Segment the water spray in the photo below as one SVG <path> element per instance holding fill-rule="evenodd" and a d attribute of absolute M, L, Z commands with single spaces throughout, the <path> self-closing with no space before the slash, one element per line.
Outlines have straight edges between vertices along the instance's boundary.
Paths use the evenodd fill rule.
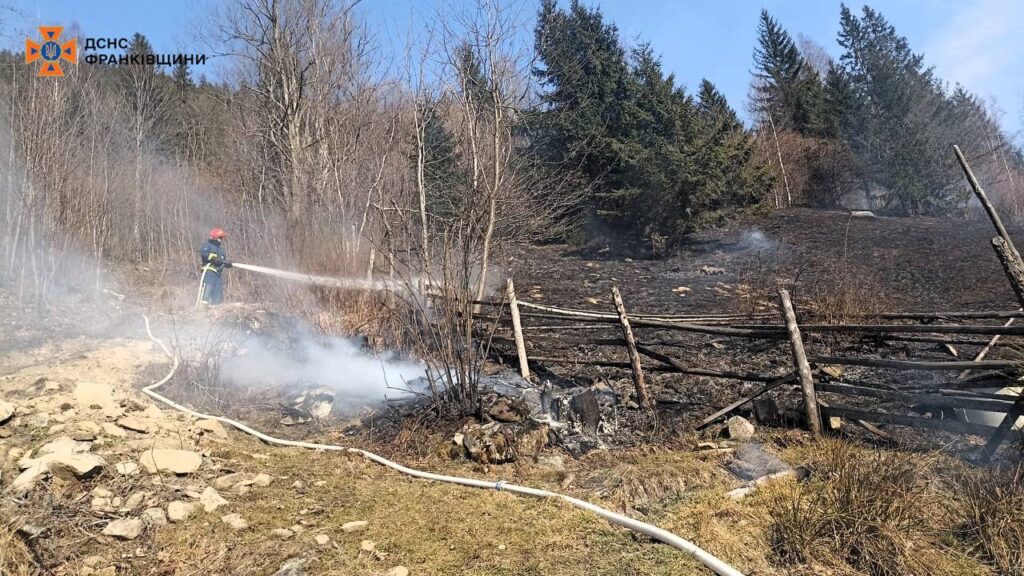
<path fill-rule="evenodd" d="M 321 286 L 345 289 L 378 290 L 383 290 L 395 292 L 399 291 L 404 287 L 400 283 L 390 280 L 367 280 L 348 278 L 339 278 L 320 276 L 283 270 L 262 266 L 240 263 L 233 263 L 232 267 L 283 279 Z M 411 285 L 416 285 L 414 279 Z"/>

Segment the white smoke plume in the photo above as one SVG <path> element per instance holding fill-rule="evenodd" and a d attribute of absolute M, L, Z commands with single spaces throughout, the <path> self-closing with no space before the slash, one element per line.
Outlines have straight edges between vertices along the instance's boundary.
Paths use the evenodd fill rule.
<path fill-rule="evenodd" d="M 248 337 L 236 352 L 224 358 L 221 365 L 220 376 L 222 383 L 241 387 L 299 389 L 326 387 L 336 392 L 335 409 L 344 412 L 351 412 L 364 407 L 378 405 L 386 400 L 406 397 L 412 394 L 411 386 L 420 384 L 425 373 L 425 366 L 413 361 L 395 359 L 392 355 L 375 356 L 365 351 L 354 341 L 336 337 L 322 338 L 307 334 L 284 350 L 278 341 L 261 336 Z"/>

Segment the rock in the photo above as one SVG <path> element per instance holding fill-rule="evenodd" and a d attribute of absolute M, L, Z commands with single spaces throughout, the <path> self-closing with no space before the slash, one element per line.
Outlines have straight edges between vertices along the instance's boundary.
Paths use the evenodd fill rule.
<path fill-rule="evenodd" d="M 82 479 L 91 477 L 99 473 L 105 464 L 105 460 L 100 456 L 92 454 L 63 452 L 54 454 L 47 454 L 31 460 L 30 465 L 22 474 L 12 482 L 12 487 L 18 489 L 20 480 L 22 488 L 29 485 L 41 477 L 50 474 L 62 479 Z"/>
<path fill-rule="evenodd" d="M 351 521 L 342 525 L 341 528 L 343 532 L 348 533 L 359 532 L 365 530 L 368 526 L 368 521 Z"/>
<path fill-rule="evenodd" d="M 733 440 L 740 441 L 750 440 L 753 436 L 756 428 L 746 419 L 740 416 L 734 416 L 729 418 L 726 424 L 727 428 L 728 437 Z"/>
<path fill-rule="evenodd" d="M 50 415 L 45 412 L 41 412 L 31 416 L 28 420 L 27 424 L 29 428 L 45 428 L 49 425 Z"/>
<path fill-rule="evenodd" d="M 220 496 L 216 489 L 211 486 L 206 488 L 202 493 L 199 499 L 200 504 L 201 504 L 206 512 L 212 512 L 222 506 L 229 504 L 227 500 Z"/>
<path fill-rule="evenodd" d="M 110 497 L 103 497 L 99 496 L 93 498 L 91 502 L 90 507 L 93 511 L 97 511 L 101 512 L 106 511 L 112 511 L 113 509 Z"/>
<path fill-rule="evenodd" d="M 363 540 L 360 544 L 360 552 L 373 552 L 376 548 L 375 542 L 368 540 Z"/>
<path fill-rule="evenodd" d="M 396 566 L 385 573 L 385 576 L 409 576 L 409 571 L 406 567 L 402 566 Z"/>
<path fill-rule="evenodd" d="M 96 435 L 92 432 L 77 430 L 72 435 L 72 439 L 76 441 L 87 442 L 91 442 L 96 440 Z"/>
<path fill-rule="evenodd" d="M 309 560 L 305 558 L 296 557 L 288 560 L 282 564 L 278 571 L 271 576 L 306 576 L 304 566 Z"/>
<path fill-rule="evenodd" d="M 124 503 L 122 508 L 126 511 L 131 511 L 141 506 L 145 499 L 147 495 L 145 492 L 137 492 L 128 497 L 128 498 Z"/>
<path fill-rule="evenodd" d="M 17 533 L 31 539 L 39 538 L 45 535 L 47 531 L 47 528 L 43 526 L 32 524 L 23 524 L 17 528 Z"/>
<path fill-rule="evenodd" d="M 127 432 L 115 424 L 110 422 L 105 422 L 101 424 L 102 432 L 109 436 L 120 438 L 127 437 Z"/>
<path fill-rule="evenodd" d="M 300 524 L 296 524 L 290 527 L 289 526 L 289 530 L 293 532 L 295 534 L 300 534 L 304 532 L 305 532 L 305 527 Z"/>
<path fill-rule="evenodd" d="M 136 463 L 129 461 L 119 462 L 115 467 L 116 471 L 120 474 L 126 476 L 133 476 L 139 474 L 139 467 Z"/>
<path fill-rule="evenodd" d="M 285 540 L 289 539 L 293 537 L 295 533 L 291 530 L 282 528 L 278 528 L 271 531 L 271 535 L 278 539 Z"/>
<path fill-rule="evenodd" d="M 114 495 L 111 491 L 103 487 L 99 486 L 94 488 L 91 493 L 94 497 L 101 498 L 111 499 Z"/>
<path fill-rule="evenodd" d="M 12 419 L 15 413 L 15 409 L 13 405 L 8 402 L 0 400 L 0 424 L 5 424 Z"/>
<path fill-rule="evenodd" d="M 291 486 L 291 488 L 298 490 L 303 490 L 305 487 L 305 483 L 300 480 L 296 480 Z"/>
<path fill-rule="evenodd" d="M 173 523 L 183 522 L 194 513 L 197 507 L 195 504 L 181 501 L 171 501 L 167 507 L 167 516 L 169 521 Z"/>
<path fill-rule="evenodd" d="M 87 408 L 97 408 L 101 410 L 105 416 L 112 417 L 120 416 L 121 412 L 114 399 L 114 390 L 111 385 L 97 382 L 88 382 L 80 381 L 76 385 L 73 395 L 76 404 L 84 409 Z"/>
<path fill-rule="evenodd" d="M 148 523 L 155 526 L 163 526 L 168 523 L 168 519 L 167 515 L 163 509 L 159 507 L 146 508 L 142 513 L 142 518 Z"/>
<path fill-rule="evenodd" d="M 322 546 L 327 545 L 330 541 L 330 537 L 324 534 L 319 534 L 314 536 L 314 540 L 318 545 Z"/>
<path fill-rule="evenodd" d="M 119 418 L 115 423 L 122 428 L 141 433 L 149 433 L 151 429 L 150 425 L 141 419 L 133 416 L 126 416 Z"/>
<path fill-rule="evenodd" d="M 267 487 L 272 483 L 273 477 L 268 474 L 264 473 L 258 473 L 254 479 L 254 485 L 261 487 Z"/>
<path fill-rule="evenodd" d="M 85 441 L 77 441 L 70 437 L 66 436 L 61 436 L 49 442 L 36 450 L 36 455 L 39 456 L 48 454 L 69 453 L 87 453 L 91 448 L 91 442 Z"/>
<path fill-rule="evenodd" d="M 247 474 L 239 472 L 225 475 L 218 478 L 213 481 L 212 486 L 217 490 L 229 490 L 234 486 L 246 480 L 250 476 Z"/>
<path fill-rule="evenodd" d="M 134 517 L 133 519 L 119 519 L 111 522 L 103 529 L 102 534 L 122 540 L 133 540 L 140 535 L 143 527 L 143 521 Z"/>
<path fill-rule="evenodd" d="M 196 421 L 195 427 L 217 438 L 224 439 L 228 439 L 228 433 L 220 421 L 209 419 Z"/>
<path fill-rule="evenodd" d="M 221 517 L 221 521 L 230 527 L 235 530 L 246 530 L 249 526 L 248 522 L 243 519 L 239 513 L 231 513 Z"/>
<path fill-rule="evenodd" d="M 143 453 L 139 460 L 140 464 L 151 474 L 158 472 L 169 472 L 181 475 L 192 473 L 199 469 L 203 459 L 198 453 L 184 450 L 166 449 L 151 449 Z"/>
<path fill-rule="evenodd" d="M 164 416 L 163 411 L 155 405 L 149 405 L 142 412 L 145 417 L 152 419 L 161 420 Z"/>

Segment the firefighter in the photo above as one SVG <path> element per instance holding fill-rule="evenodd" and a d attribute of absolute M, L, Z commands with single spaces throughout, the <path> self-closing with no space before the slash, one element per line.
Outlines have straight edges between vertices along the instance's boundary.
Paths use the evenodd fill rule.
<path fill-rule="evenodd" d="M 210 231 L 209 238 L 200 248 L 201 266 L 201 273 L 199 295 L 197 304 L 219 305 L 223 300 L 223 286 L 222 273 L 224 269 L 232 267 L 232 263 L 227 258 L 221 242 L 226 238 L 226 233 L 221 228 L 214 228 Z"/>

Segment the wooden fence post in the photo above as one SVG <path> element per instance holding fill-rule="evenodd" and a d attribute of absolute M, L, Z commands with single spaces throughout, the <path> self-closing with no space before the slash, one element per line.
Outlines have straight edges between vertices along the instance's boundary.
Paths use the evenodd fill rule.
<path fill-rule="evenodd" d="M 788 332 L 793 355 L 800 381 L 805 407 L 808 424 L 812 433 L 815 437 L 821 437 L 821 423 L 812 374 L 804 349 L 801 336 L 789 295 L 786 290 L 780 289 L 779 294 Z"/>
<path fill-rule="evenodd" d="M 977 180 L 959 147 L 954 145 L 954 153 L 964 172 L 972 189 L 990 218 L 999 236 L 992 239 L 992 245 L 1021 306 L 1024 307 L 1024 264 L 1000 218 Z M 1012 428 L 1020 412 L 1012 409 L 1004 418 L 985 446 L 983 459 L 987 461 L 993 456 L 1001 443 Z M 1024 392 L 1017 397 L 1015 405 L 1018 409 L 1024 409 Z"/>
<path fill-rule="evenodd" d="M 521 376 L 526 380 L 530 380 L 530 372 L 523 334 L 518 303 L 515 293 L 513 281 L 511 277 L 507 279 L 507 294 L 509 301 L 515 343 L 517 351 L 519 367 Z"/>
<path fill-rule="evenodd" d="M 634 336 L 627 316 L 622 298 L 617 286 L 612 286 L 612 296 L 620 322 L 622 331 L 630 361 L 638 403 L 646 409 L 652 409 L 653 407 L 646 385 Z"/>

